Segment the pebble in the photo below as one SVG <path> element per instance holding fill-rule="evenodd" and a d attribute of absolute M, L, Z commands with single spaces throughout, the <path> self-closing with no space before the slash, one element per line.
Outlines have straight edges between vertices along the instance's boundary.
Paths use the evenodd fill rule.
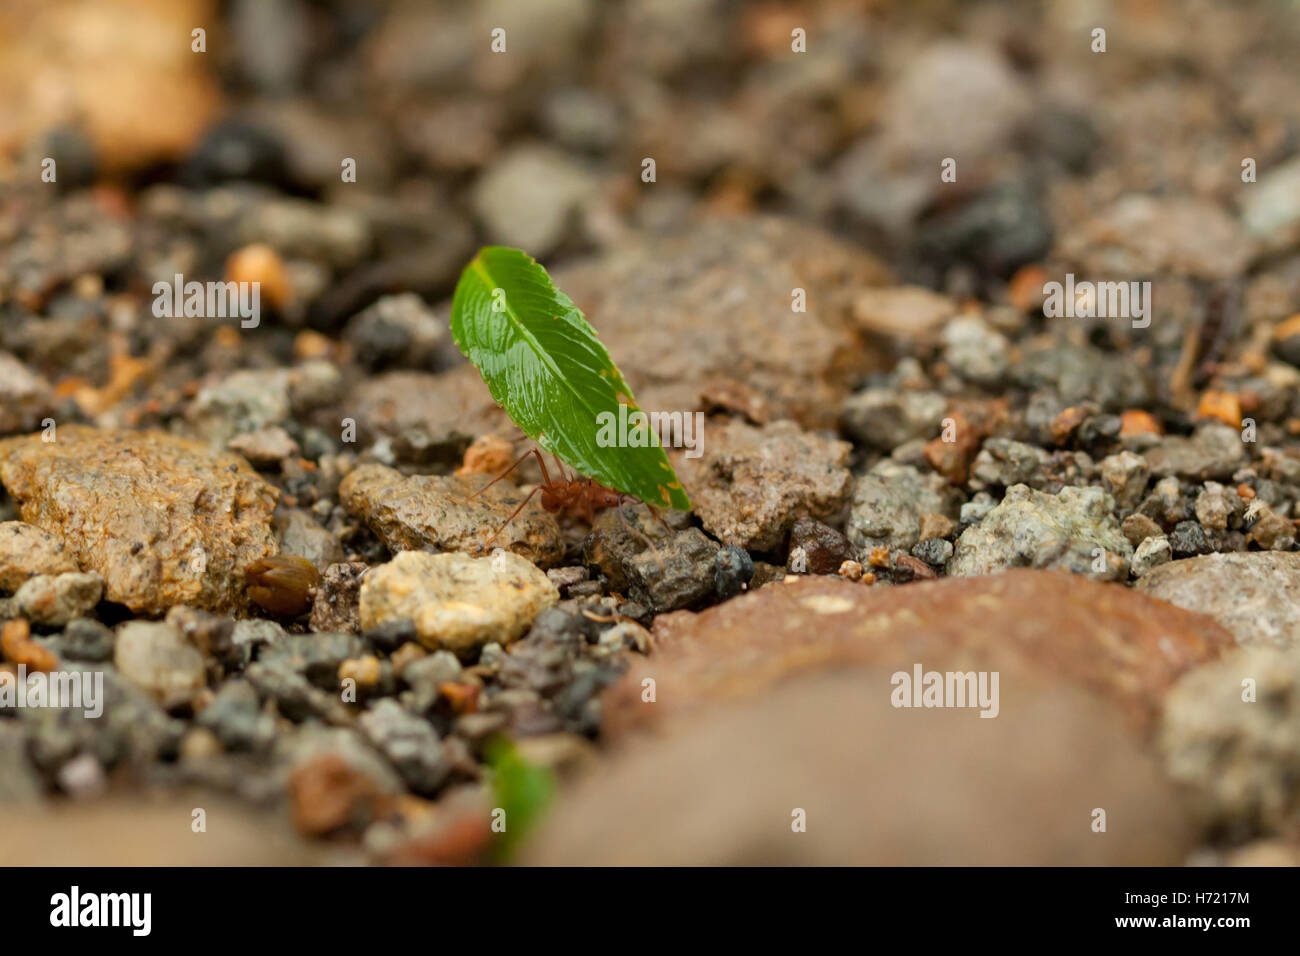
<path fill-rule="evenodd" d="M 792 422 L 778 421 L 759 428 L 734 419 L 709 431 L 705 453 L 700 459 L 679 468 L 679 474 L 703 527 L 722 542 L 751 550 L 770 551 L 781 545 L 800 512 L 820 520 L 834 519 L 847 503 L 852 479 L 847 467 L 850 444 L 805 432 Z"/>
<path fill-rule="evenodd" d="M 948 571 L 956 576 L 990 574 L 1016 567 L 1050 568 L 1112 580 L 1125 578 L 1133 551 L 1112 513 L 1113 501 L 1102 489 L 1065 487 L 1056 495 L 1035 491 L 1022 484 L 1008 488 L 1004 500 L 977 525 L 967 529 L 960 535 Z M 1094 549 L 1101 549 L 1104 565 L 1099 569 Z"/>
<path fill-rule="evenodd" d="M 0 441 L 0 479 L 18 503 L 23 519 L 62 539 L 67 553 L 83 570 L 103 576 L 105 598 L 143 614 L 161 614 L 181 603 L 218 612 L 247 609 L 242 570 L 250 563 L 275 553 L 270 521 L 277 492 L 236 455 L 214 452 L 198 443 L 153 431 L 101 431 L 77 425 L 62 425 L 55 443 L 42 442 L 39 436 Z"/>
<path fill-rule="evenodd" d="M 859 549 L 885 548 L 908 551 L 920 540 L 921 516 L 932 513 L 955 517 L 960 506 L 961 494 L 938 475 L 923 472 L 913 467 L 885 460 L 857 479 L 852 491 L 851 510 L 846 531 L 848 539 Z"/>
<path fill-rule="evenodd" d="M 286 508 L 278 512 L 273 522 L 282 553 L 303 557 L 323 572 L 331 565 L 342 562 L 344 558 L 343 549 L 336 535 L 324 528 L 307 510 L 300 508 Z"/>
<path fill-rule="evenodd" d="M 76 618 L 66 625 L 57 642 L 57 650 L 61 657 L 88 662 L 102 662 L 111 660 L 114 654 L 115 638 L 112 630 L 98 621 L 91 618 Z"/>
<path fill-rule="evenodd" d="M 410 689 L 410 695 L 407 701 L 409 709 L 416 713 L 424 713 L 430 710 L 438 699 L 443 685 L 457 681 L 462 674 L 462 667 L 456 656 L 448 651 L 437 651 L 427 656 L 410 662 L 402 671 L 400 676 Z"/>
<path fill-rule="evenodd" d="M 349 513 L 359 516 L 393 551 L 430 549 L 478 555 L 491 536 L 501 529 L 491 546 L 507 549 L 541 566 L 559 564 L 565 551 L 556 518 L 544 511 L 537 496 L 505 528 L 501 528 L 523 501 L 526 494 L 508 480 L 499 481 L 482 494 L 476 494 L 490 481 L 481 476 L 404 475 L 381 465 L 363 465 L 350 472 L 339 487 L 340 500 Z"/>
<path fill-rule="evenodd" d="M 1098 464 L 1103 486 L 1121 509 L 1130 510 L 1138 505 L 1144 494 L 1150 475 L 1150 468 L 1144 458 L 1129 451 L 1122 451 L 1117 454 L 1105 457 Z"/>
<path fill-rule="evenodd" d="M 943 331 L 943 358 L 960 377 L 975 384 L 990 387 L 998 385 L 1005 376 L 1009 363 L 1010 344 L 1005 337 L 991 328 L 981 318 L 963 315 L 948 322 Z"/>
<path fill-rule="evenodd" d="M 634 555 L 624 568 L 628 596 L 659 614 L 697 604 L 716 593 L 715 557 L 720 546 L 697 528 L 688 528 L 656 541 L 649 547 Z"/>
<path fill-rule="evenodd" d="M 362 582 L 360 605 L 362 626 L 368 630 L 390 620 L 411 619 L 420 642 L 432 650 L 447 649 L 464 656 L 491 640 L 506 646 L 521 636 L 541 610 L 556 603 L 560 597 L 556 588 L 536 566 L 512 552 L 498 551 L 490 557 L 472 558 L 454 553 L 434 555 L 411 551 L 396 555 L 390 563 L 372 569 Z"/>
<path fill-rule="evenodd" d="M 11 592 L 18 590 L 27 579 L 39 575 L 57 575 L 78 570 L 77 565 L 65 550 L 61 540 L 35 526 L 19 521 L 0 522 L 0 590 Z"/>
<path fill-rule="evenodd" d="M 725 600 L 745 590 L 755 573 L 754 561 L 746 550 L 732 545 L 724 545 L 714 554 L 714 591 L 719 600 Z"/>
<path fill-rule="evenodd" d="M 929 391 L 908 391 L 882 387 L 866 389 L 851 396 L 844 403 L 841 420 L 844 431 L 866 445 L 884 451 L 890 451 L 912 440 L 931 437 L 939 429 L 947 407 L 947 401 L 940 393 Z"/>
<path fill-rule="evenodd" d="M 1240 433 L 1236 429 L 1217 423 L 1200 426 L 1192 436 L 1165 436 L 1159 444 L 1142 453 L 1155 476 L 1175 476 L 1197 481 L 1213 480 L 1226 481 L 1244 464 L 1246 456 Z"/>
<path fill-rule="evenodd" d="M 1173 550 L 1168 538 L 1162 534 L 1156 534 L 1141 541 L 1135 549 L 1130 569 L 1132 574 L 1135 578 L 1141 578 L 1155 568 L 1173 559 Z"/>
<path fill-rule="evenodd" d="M 431 795 L 437 792 L 448 776 L 450 768 L 444 759 L 438 734 L 428 721 L 412 714 L 390 698 L 375 701 L 359 719 L 357 724 L 361 732 L 393 765 L 413 792 L 424 795 Z"/>
<path fill-rule="evenodd" d="M 1254 187 L 1242 198 L 1241 223 L 1247 233 L 1271 246 L 1281 248 L 1294 241 L 1300 226 L 1300 159 L 1293 159 L 1264 173 Z"/>
<path fill-rule="evenodd" d="M 891 286 L 861 291 L 854 300 L 852 310 L 855 323 L 866 332 L 889 339 L 920 343 L 936 340 L 950 318 L 957 314 L 959 306 L 951 299 L 922 286 Z"/>
<path fill-rule="evenodd" d="M 1170 777 L 1193 791 L 1206 821 L 1234 841 L 1250 836 L 1293 832 L 1300 819 L 1300 801 L 1293 783 L 1300 772 L 1300 659 L 1292 649 L 1260 646 L 1241 648 L 1184 676 L 1168 695 L 1158 741 Z M 1247 679 L 1253 683 L 1253 695 L 1248 700 Z"/>
<path fill-rule="evenodd" d="M 176 629 L 163 622 L 133 621 L 121 626 L 116 635 L 114 662 L 122 677 L 154 699 L 166 711 L 191 702 L 207 686 L 203 657 Z"/>
<path fill-rule="evenodd" d="M 971 487 L 978 489 L 989 487 L 1008 487 L 1018 484 L 1026 484 L 1040 489 L 1045 482 L 1045 470 L 1050 456 L 1046 451 L 1033 445 L 1004 438 L 991 438 L 986 440 L 971 465 Z"/>
<path fill-rule="evenodd" d="M 224 683 L 210 702 L 203 708 L 197 719 L 198 725 L 211 731 L 226 751 L 261 751 L 269 748 L 275 737 L 276 726 L 274 718 L 262 710 L 255 688 L 246 680 L 234 679 Z"/>
<path fill-rule="evenodd" d="M 297 442 L 280 426 L 269 426 L 234 436 L 226 443 L 226 447 L 231 451 L 242 456 L 254 465 L 264 468 L 278 464 L 285 459 L 298 456 L 301 450 Z"/>
<path fill-rule="evenodd" d="M 0 351 L 0 434 L 12 434 L 30 431 L 41 426 L 41 422 L 54 410 L 53 392 L 49 383 L 42 377 L 29 370 L 25 364 L 9 352 Z"/>
<path fill-rule="evenodd" d="M 553 252 L 567 236 L 573 220 L 599 197 L 600 181 L 581 164 L 554 147 L 526 144 L 507 150 L 474 186 L 471 198 L 472 206 L 490 241 L 528 250 L 531 255 L 543 258 Z"/>
<path fill-rule="evenodd" d="M 364 562 L 333 563 L 323 570 L 320 583 L 315 590 L 309 621 L 310 630 L 320 632 L 336 632 L 359 633 L 361 629 L 359 602 L 362 581 L 369 568 Z"/>
<path fill-rule="evenodd" d="M 438 352 L 450 342 L 449 325 L 439 319 L 420 297 L 412 292 L 382 297 L 349 320 L 343 334 L 344 341 L 351 345 L 358 360 L 369 369 L 400 368 L 427 369 L 433 362 Z"/>
<path fill-rule="evenodd" d="M 1300 552 L 1241 552 L 1208 555 L 1175 561 L 1160 567 L 1143 577 L 1137 586 L 1144 592 L 1174 605 L 1212 617 L 1234 634 L 1238 643 L 1247 646 L 1300 647 Z"/>
<path fill-rule="evenodd" d="M 791 528 L 787 569 L 794 573 L 807 574 L 835 574 L 844 561 L 856 558 L 856 552 L 849 539 L 833 528 L 806 516 L 799 516 Z"/>
<path fill-rule="evenodd" d="M 49 627 L 60 627 L 91 612 L 103 596 L 104 582 L 98 573 L 71 572 L 57 575 L 39 575 L 25 581 L 14 595 L 14 604 L 20 613 L 36 624 Z"/>

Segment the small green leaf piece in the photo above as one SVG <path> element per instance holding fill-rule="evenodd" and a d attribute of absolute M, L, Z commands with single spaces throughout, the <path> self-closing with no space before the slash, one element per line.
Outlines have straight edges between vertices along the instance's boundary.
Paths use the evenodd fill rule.
<path fill-rule="evenodd" d="M 624 422 L 640 413 L 628 385 L 581 311 L 552 282 L 545 269 L 523 251 L 505 247 L 485 246 L 463 271 L 454 294 L 451 318 L 451 332 L 462 353 L 478 368 L 492 396 L 526 435 L 576 470 L 610 488 L 634 496 L 653 506 L 689 511 L 691 504 L 656 435 L 643 446 L 607 447 L 598 442 L 602 422 Z M 620 416 L 620 402 L 628 407 Z"/>

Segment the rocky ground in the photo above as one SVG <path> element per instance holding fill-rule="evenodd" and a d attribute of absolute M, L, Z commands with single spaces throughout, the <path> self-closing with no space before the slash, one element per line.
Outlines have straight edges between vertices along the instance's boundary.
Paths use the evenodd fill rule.
<path fill-rule="evenodd" d="M 1293 67 L 1300 17 L 1286 2 L 931 3 L 530 0 L 392 4 L 293 0 L 46 0 L 0 11 L 0 251 L 0 669 L 104 674 L 104 713 L 24 706 L 0 710 L 0 862 L 297 863 L 1300 863 L 1300 78 Z M 527 446 L 450 341 L 447 300 L 462 265 L 487 241 L 532 252 L 592 321 L 644 408 L 706 412 L 701 457 L 672 456 L 695 509 L 658 524 L 641 508 L 601 512 L 591 527 L 529 505 L 484 554 L 481 548 L 541 476 L 527 469 L 466 500 Z M 891 707 L 890 674 L 925 669 L 999 672 L 1000 714 Z M 1068 274 L 1096 281 L 1151 281 L 1151 322 L 1045 316 L 1043 284 Z M 155 315 L 152 287 L 175 276 L 261 282 L 262 321 Z"/>

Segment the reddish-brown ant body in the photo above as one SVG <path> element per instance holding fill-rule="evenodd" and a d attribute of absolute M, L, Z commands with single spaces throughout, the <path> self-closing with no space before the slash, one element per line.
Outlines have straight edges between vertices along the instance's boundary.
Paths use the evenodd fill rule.
<path fill-rule="evenodd" d="M 473 499 L 504 478 L 531 456 L 535 456 L 541 470 L 543 482 L 532 490 L 506 520 L 480 548 L 484 551 L 523 510 L 531 499 L 540 492 L 542 508 L 550 513 L 585 519 L 589 524 L 594 522 L 596 511 L 608 508 L 616 508 L 628 503 L 641 503 L 637 497 L 610 489 L 590 478 L 577 474 L 568 475 L 557 456 L 552 456 L 559 475 L 559 480 L 553 479 L 539 450 L 534 448 L 524 454 L 499 475 L 469 496 L 468 500 Z M 660 524 L 666 526 L 656 510 L 647 504 L 649 511 Z"/>

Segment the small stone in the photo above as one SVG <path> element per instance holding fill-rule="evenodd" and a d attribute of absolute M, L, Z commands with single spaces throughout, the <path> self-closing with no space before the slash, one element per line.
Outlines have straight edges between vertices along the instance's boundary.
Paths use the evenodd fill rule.
<path fill-rule="evenodd" d="M 1063 488 L 1057 496 L 1034 491 L 1023 485 L 1010 486 L 1003 501 L 977 525 L 964 531 L 956 543 L 956 551 L 948 567 L 949 573 L 958 576 L 996 573 L 1013 567 L 1055 568 L 1106 579 L 1117 579 L 1125 575 L 1133 551 L 1112 514 L 1113 501 L 1101 488 Z M 1097 564 L 1099 556 L 1104 563 L 1100 569 Z"/>
<path fill-rule="evenodd" d="M 270 245 L 263 243 L 254 243 L 236 250 L 230 254 L 225 264 L 225 281 L 239 283 L 258 283 L 263 300 L 275 309 L 283 310 L 293 302 L 293 288 L 289 273 L 282 259 Z"/>
<path fill-rule="evenodd" d="M 843 562 L 856 556 L 855 549 L 848 539 L 833 528 L 805 516 L 799 516 L 792 527 L 790 538 L 790 556 L 786 568 L 796 573 L 834 574 Z M 797 562 L 800 566 L 796 567 L 796 550 L 803 556 Z"/>
<path fill-rule="evenodd" d="M 1292 522 L 1278 514 L 1261 499 L 1255 498 L 1245 512 L 1243 518 L 1243 526 L 1248 528 L 1247 541 L 1264 550 L 1281 551 L 1289 551 L 1294 548 L 1296 541 L 1296 527 Z"/>
<path fill-rule="evenodd" d="M 359 658 L 346 660 L 339 664 L 338 677 L 340 683 L 346 680 L 352 680 L 359 688 L 370 689 L 379 684 L 383 674 L 383 669 L 380 660 L 370 654 Z"/>
<path fill-rule="evenodd" d="M 1102 459 L 1098 464 L 1103 486 L 1113 497 L 1120 508 L 1131 509 L 1137 505 L 1145 492 L 1146 485 L 1150 476 L 1150 470 L 1145 459 L 1126 450 Z"/>
<path fill-rule="evenodd" d="M 506 479 L 483 491 L 486 481 L 480 476 L 405 475 L 381 465 L 364 465 L 351 471 L 339 487 L 340 501 L 349 512 L 358 516 L 394 551 L 433 549 L 439 551 L 479 554 L 495 533 L 492 545 L 514 552 L 541 566 L 553 565 L 563 557 L 564 548 L 556 518 L 544 511 L 537 497 L 507 525 L 511 515 L 527 496 Z"/>
<path fill-rule="evenodd" d="M 416 642 L 406 642 L 390 656 L 394 676 L 401 679 L 407 667 L 411 664 L 427 656 L 428 651 Z"/>
<path fill-rule="evenodd" d="M 1048 453 L 1033 445 L 1002 438 L 990 438 L 983 444 L 971 467 L 971 478 L 977 488 L 1002 486 L 1007 487 L 1018 484 L 1041 485 L 1044 470 L 1049 459 Z"/>
<path fill-rule="evenodd" d="M 837 573 L 839 576 L 851 581 L 860 581 L 863 577 L 863 567 L 861 563 L 855 560 L 846 560 L 841 565 Z"/>
<path fill-rule="evenodd" d="M 747 551 L 733 545 L 725 545 L 718 550 L 714 556 L 714 588 L 716 596 L 721 600 L 725 600 L 743 591 L 754 576 L 755 568 L 753 560 Z"/>
<path fill-rule="evenodd" d="M 791 421 L 777 421 L 757 429 L 734 418 L 721 428 L 712 430 L 703 457 L 680 468 L 679 473 L 703 526 L 721 541 L 751 550 L 774 550 L 783 542 L 797 514 L 803 513 L 820 520 L 834 519 L 847 502 L 852 477 L 847 468 L 850 444 L 804 432 Z"/>
<path fill-rule="evenodd" d="M 1235 429 L 1240 429 L 1242 422 L 1242 404 L 1239 396 L 1235 393 L 1211 390 L 1203 393 L 1198 403 L 1197 414 L 1199 418 L 1216 419 Z"/>
<path fill-rule="evenodd" d="M 499 551 L 489 558 L 476 559 L 453 553 L 436 555 L 411 551 L 398 554 L 390 563 L 371 569 L 362 583 L 360 605 L 362 628 L 370 629 L 390 620 L 410 619 L 420 642 L 432 650 L 447 649 L 466 655 L 491 640 L 506 645 L 520 637 L 541 610 L 558 602 L 558 590 L 534 564 L 509 551 Z"/>
<path fill-rule="evenodd" d="M 401 676 L 411 690 L 410 710 L 419 713 L 427 712 L 437 700 L 443 685 L 457 681 L 462 673 L 462 667 L 455 655 L 447 651 L 437 651 L 427 656 L 411 662 L 403 669 Z"/>
<path fill-rule="evenodd" d="M 122 626 L 117 633 L 114 659 L 117 669 L 126 680 L 150 696 L 164 709 L 171 709 L 190 702 L 207 686 L 203 657 L 176 629 L 165 623 L 134 621 Z"/>
<path fill-rule="evenodd" d="M 358 727 L 370 742 L 387 757 L 413 791 L 427 796 L 436 793 L 450 773 L 450 768 L 444 759 L 438 734 L 427 720 L 410 713 L 393 700 L 385 698 L 377 701 L 358 719 Z"/>
<path fill-rule="evenodd" d="M 103 662 L 113 659 L 115 640 L 112 630 L 98 621 L 88 618 L 78 618 L 71 621 L 66 625 L 58 643 L 61 655 L 70 659 L 92 662 Z"/>
<path fill-rule="evenodd" d="M 954 544 L 942 538 L 931 538 L 922 541 L 913 547 L 911 554 L 935 568 L 943 568 L 954 554 Z"/>
<path fill-rule="evenodd" d="M 472 197 L 473 207 L 491 241 L 526 249 L 536 256 L 545 257 L 565 238 L 572 217 L 597 198 L 599 183 L 594 175 L 562 152 L 550 146 L 526 144 L 509 150 L 475 185 Z"/>
<path fill-rule="evenodd" d="M 30 671 L 51 672 L 59 668 L 59 660 L 52 651 L 31 639 L 30 626 L 26 620 L 20 618 L 4 622 L 0 637 L 0 651 L 5 659 L 15 665 L 24 666 Z"/>
<path fill-rule="evenodd" d="M 947 408 L 947 399 L 937 392 L 900 390 L 893 388 L 871 388 L 854 394 L 845 401 L 841 418 L 844 431 L 866 445 L 885 451 L 890 451 L 911 440 L 931 437 L 939 430 Z"/>
<path fill-rule="evenodd" d="M 419 296 L 413 293 L 383 296 L 348 321 L 343 337 L 353 348 L 359 362 L 373 370 L 394 367 L 424 369 L 430 366 L 436 354 L 449 340 L 448 324 L 439 319 Z"/>
<path fill-rule="evenodd" d="M 230 439 L 226 446 L 229 450 L 241 455 L 255 465 L 264 467 L 274 465 L 287 458 L 296 457 L 301 451 L 299 446 L 284 429 L 278 426 L 268 426 L 254 431 L 242 433 Z"/>
<path fill-rule="evenodd" d="M 580 566 L 569 566 L 571 567 L 554 568 L 547 570 L 547 576 L 563 596 L 570 587 L 589 580 L 591 574 L 586 567 Z"/>
<path fill-rule="evenodd" d="M 1204 489 L 1197 497 L 1194 508 L 1197 519 L 1204 527 L 1219 530 L 1226 530 L 1230 525 L 1237 526 L 1245 510 L 1245 504 L 1235 490 L 1212 481 L 1206 483 Z"/>
<path fill-rule="evenodd" d="M 78 571 L 77 567 L 59 539 L 35 526 L 18 521 L 0 522 L 0 590 L 11 592 L 16 591 L 27 579 L 39 575 L 55 575 Z"/>
<path fill-rule="evenodd" d="M 25 432 L 40 427 L 42 420 L 52 412 L 54 407 L 53 395 L 49 382 L 27 368 L 25 364 L 8 352 L 0 351 L 0 435 Z"/>
<path fill-rule="evenodd" d="M 966 380 L 980 385 L 993 386 L 1001 382 L 1007 370 L 1009 359 L 1009 344 L 1006 338 L 991 328 L 981 318 L 964 316 L 952 320 L 945 327 L 943 334 L 944 348 L 943 357 L 956 373 Z"/>
<path fill-rule="evenodd" d="M 1203 527 L 1196 521 L 1189 520 L 1178 522 L 1169 536 L 1169 542 L 1175 555 L 1179 557 L 1186 557 L 1211 553 L 1214 549 Z"/>
<path fill-rule="evenodd" d="M 14 603 L 20 612 L 34 623 L 47 626 L 62 626 L 90 612 L 99 602 L 103 594 L 104 582 L 98 573 L 71 572 L 54 576 L 42 575 L 31 578 L 22 585 L 14 596 Z"/>
<path fill-rule="evenodd" d="M 696 604 L 713 594 L 716 586 L 715 559 L 720 547 L 697 528 L 689 528 L 656 541 L 653 545 L 632 557 L 626 568 L 629 595 L 635 600 L 659 613 L 675 610 Z"/>
<path fill-rule="evenodd" d="M 321 632 L 339 632 L 358 633 L 361 629 L 359 604 L 362 581 L 369 568 L 364 562 L 334 563 L 324 569 L 320 583 L 315 590 L 309 623 L 311 630 Z"/>
<path fill-rule="evenodd" d="M 1157 436 L 1163 434 L 1163 429 L 1158 420 L 1148 412 L 1138 409 L 1130 409 L 1123 412 L 1121 416 L 1121 437 L 1130 437 L 1142 435 L 1152 435 Z"/>
<path fill-rule="evenodd" d="M 211 701 L 203 708 L 197 719 L 198 725 L 211 731 L 226 751 L 261 751 L 267 749 L 274 740 L 276 727 L 274 718 L 262 710 L 256 690 L 247 680 L 236 679 L 225 682 Z"/>
<path fill-rule="evenodd" d="M 847 527 L 847 537 L 857 548 L 865 550 L 881 547 L 907 551 L 920 539 L 921 516 L 930 512 L 952 516 L 958 512 L 961 495 L 938 475 L 922 472 L 915 468 L 884 459 L 858 480 L 853 487 L 851 511 Z"/>
<path fill-rule="evenodd" d="M 881 336 L 921 342 L 936 338 L 948 319 L 956 315 L 958 308 L 954 301 L 927 288 L 915 286 L 897 286 L 868 290 L 860 293 L 853 303 L 853 317 L 862 329 Z"/>
<path fill-rule="evenodd" d="M 1138 584 L 1139 589 L 1171 604 L 1211 616 L 1234 634 L 1239 644 L 1253 646 L 1300 647 L 1300 552 L 1237 552 L 1207 555 L 1171 562 L 1144 576 Z"/>
<path fill-rule="evenodd" d="M 1135 513 L 1126 517 L 1122 523 L 1122 531 L 1129 542 L 1136 547 L 1148 538 L 1162 534 L 1161 526 L 1144 514 Z"/>
<path fill-rule="evenodd" d="M 1212 480 L 1227 481 L 1236 469 L 1241 466 L 1246 456 L 1239 430 L 1221 424 L 1201 425 L 1192 437 L 1165 436 L 1160 443 L 1143 454 L 1153 474 L 1160 476 L 1176 476 L 1197 481 Z"/>
<path fill-rule="evenodd" d="M 1171 545 L 1167 537 L 1161 533 L 1142 540 L 1137 546 L 1131 564 L 1131 572 L 1136 579 L 1142 577 L 1158 566 L 1172 560 L 1173 554 Z"/>
<path fill-rule="evenodd" d="M 923 542 L 931 539 L 951 537 L 957 531 L 957 523 L 948 515 L 932 512 L 928 512 L 921 515 L 920 521 L 919 540 Z"/>

